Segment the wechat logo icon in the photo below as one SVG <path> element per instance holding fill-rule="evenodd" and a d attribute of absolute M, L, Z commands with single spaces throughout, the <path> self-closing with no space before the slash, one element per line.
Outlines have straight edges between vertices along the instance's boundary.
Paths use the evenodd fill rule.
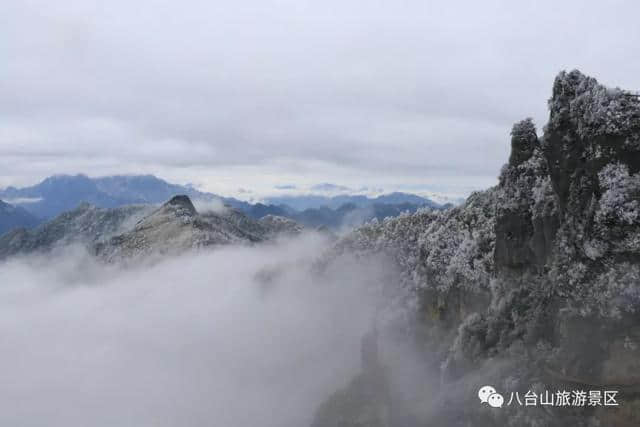
<path fill-rule="evenodd" d="M 496 389 L 492 386 L 486 385 L 480 388 L 478 392 L 478 397 L 482 403 L 486 403 L 493 408 L 497 408 L 502 407 L 504 402 L 504 398 L 501 394 L 497 393 Z"/>

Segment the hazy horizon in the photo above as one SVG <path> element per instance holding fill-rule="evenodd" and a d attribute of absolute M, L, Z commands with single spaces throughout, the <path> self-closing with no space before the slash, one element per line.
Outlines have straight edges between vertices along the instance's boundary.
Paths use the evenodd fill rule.
<path fill-rule="evenodd" d="M 202 187 L 198 187 L 190 183 L 176 183 L 159 176 L 151 174 L 142 175 L 133 173 L 125 173 L 114 175 L 95 175 L 78 172 L 80 173 L 56 174 L 44 177 L 28 184 L 17 186 L 0 186 L 0 191 L 12 188 L 23 189 L 38 185 L 51 178 L 85 176 L 91 179 L 107 178 L 116 176 L 131 177 L 150 176 L 174 185 L 179 185 L 206 193 L 213 194 L 223 197 L 230 197 L 252 203 L 270 203 L 272 199 L 311 197 L 323 197 L 328 198 L 340 196 L 364 196 L 371 199 L 381 196 L 397 193 L 414 194 L 441 204 L 450 203 L 458 203 L 463 200 L 469 195 L 467 192 L 455 193 L 440 191 L 429 191 L 409 186 L 401 188 L 389 189 L 364 186 L 357 188 L 353 188 L 338 184 L 326 182 L 318 183 L 306 186 L 299 186 L 295 184 L 282 184 L 274 186 L 271 190 L 266 190 L 260 194 L 248 189 L 241 189 L 233 194 L 214 193 Z M 15 199 L 0 196 L 0 200 L 10 204 L 24 205 L 41 200 L 40 198 L 29 198 L 19 197 Z"/>

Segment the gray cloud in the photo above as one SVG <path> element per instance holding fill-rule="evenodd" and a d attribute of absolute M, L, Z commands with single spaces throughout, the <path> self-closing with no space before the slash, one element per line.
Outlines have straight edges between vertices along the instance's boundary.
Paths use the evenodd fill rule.
<path fill-rule="evenodd" d="M 279 184 L 274 186 L 274 188 L 278 190 L 293 190 L 297 189 L 297 186 L 293 184 Z"/>
<path fill-rule="evenodd" d="M 640 9 L 636 1 L 619 1 L 585 5 L 578 1 L 509 2 L 505 1 L 305 2 L 293 1 L 209 2 L 105 2 L 67 0 L 53 3 L 41 1 L 12 2 L 4 8 L 0 36 L 0 148 L 0 185 L 32 182 L 54 172 L 86 172 L 91 174 L 151 172 L 179 180 L 202 182 L 206 189 L 233 192 L 239 185 L 273 187 L 278 175 L 304 186 L 329 179 L 354 187 L 365 185 L 404 185 L 461 189 L 492 182 L 507 155 L 509 126 L 515 121 L 532 115 L 540 127 L 546 120 L 546 103 L 553 77 L 559 70 L 577 67 L 609 84 L 639 89 L 640 58 L 632 54 L 640 41 L 637 19 Z"/>
<path fill-rule="evenodd" d="M 336 184 L 330 183 L 321 183 L 319 184 L 313 185 L 310 189 L 315 192 L 334 192 L 338 191 L 347 192 L 354 191 L 348 187 Z"/>

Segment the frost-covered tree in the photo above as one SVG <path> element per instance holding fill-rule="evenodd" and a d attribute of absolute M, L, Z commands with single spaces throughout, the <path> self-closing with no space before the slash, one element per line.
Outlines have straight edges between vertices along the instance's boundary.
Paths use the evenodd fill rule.
<path fill-rule="evenodd" d="M 538 140 L 535 126 L 531 118 L 528 118 L 514 125 L 511 132 L 511 154 L 509 160 L 509 165 L 516 166 L 529 159 L 533 153 L 534 149 L 538 144 Z"/>

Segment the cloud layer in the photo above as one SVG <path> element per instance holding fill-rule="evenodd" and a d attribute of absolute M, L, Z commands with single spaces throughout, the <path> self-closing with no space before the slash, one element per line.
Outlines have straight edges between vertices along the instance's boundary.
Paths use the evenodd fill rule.
<path fill-rule="evenodd" d="M 194 182 L 211 191 L 234 195 L 239 187 L 265 191 L 284 181 L 305 185 L 329 180 L 355 187 L 369 184 L 398 190 L 408 186 L 463 192 L 492 183 L 507 155 L 509 125 L 525 116 L 533 116 L 540 127 L 546 119 L 545 104 L 554 75 L 561 69 L 578 67 L 610 84 L 639 88 L 638 72 L 640 58 L 632 54 L 640 41 L 638 2 L 627 0 L 585 5 L 581 2 L 434 1 L 372 2 L 315 2 L 284 0 L 238 2 L 127 2 L 13 0 L 3 7 L 0 32 L 0 152 L 0 185 L 31 183 L 51 173 L 64 172 L 97 174 L 151 172 L 179 182 Z"/>
<path fill-rule="evenodd" d="M 319 402 L 348 381 L 359 369 L 359 345 L 362 334 L 371 326 L 376 287 L 383 267 L 378 261 L 366 268 L 344 261 L 321 278 L 309 275 L 310 259 L 325 245 L 318 237 L 309 237 L 278 245 L 252 248 L 231 248 L 182 257 L 131 270 L 98 265 L 81 252 L 68 251 L 53 257 L 16 260 L 0 265 L 0 367 L 0 425 L 41 426 L 212 426 L 267 426 L 280 427 L 308 425 Z"/>

